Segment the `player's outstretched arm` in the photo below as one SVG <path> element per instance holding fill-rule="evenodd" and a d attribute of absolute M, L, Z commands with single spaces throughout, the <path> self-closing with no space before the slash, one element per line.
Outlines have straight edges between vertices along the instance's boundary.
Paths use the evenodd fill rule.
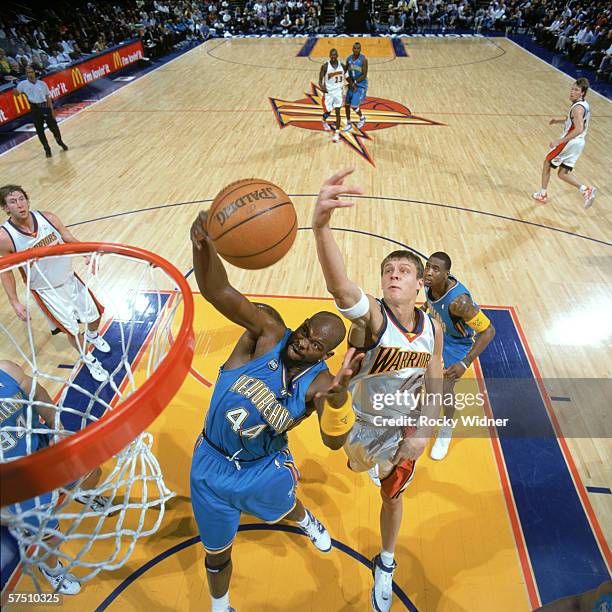
<path fill-rule="evenodd" d="M 339 199 L 340 196 L 360 194 L 364 192 L 361 187 L 343 185 L 343 180 L 355 170 L 350 167 L 335 174 L 323 183 L 316 204 L 313 216 L 312 227 L 315 237 L 318 258 L 325 278 L 327 288 L 340 308 L 348 308 L 356 304 L 361 298 L 361 292 L 357 284 L 348 278 L 344 261 L 330 227 L 331 216 L 337 208 L 346 208 L 354 206 L 353 202 Z"/>
<path fill-rule="evenodd" d="M 252 303 L 229 283 L 225 267 L 208 236 L 207 227 L 208 211 L 201 211 L 191 226 L 191 234 L 194 274 L 200 291 L 204 298 L 208 301 L 222 314 L 235 323 L 247 329 L 254 338 L 262 336 L 265 330 L 278 339 L 283 335 L 286 329 L 282 323 L 276 321 Z"/>
<path fill-rule="evenodd" d="M 364 355 L 352 348 L 347 351 L 341 368 L 334 378 L 329 372 L 322 373 L 315 379 L 316 389 L 314 399 L 319 421 L 321 437 L 325 445 L 332 450 L 338 450 L 343 446 L 355 422 L 355 417 L 352 405 L 352 398 L 347 388 L 352 375 L 357 370 Z"/>
<path fill-rule="evenodd" d="M 470 328 L 474 329 L 477 333 L 474 343 L 463 362 L 459 362 L 451 365 L 445 372 L 445 376 L 452 379 L 456 379 L 460 378 L 471 364 L 485 349 L 497 333 L 492 323 L 472 301 L 467 294 L 460 294 L 451 304 L 449 308 L 450 314 L 463 320 Z"/>

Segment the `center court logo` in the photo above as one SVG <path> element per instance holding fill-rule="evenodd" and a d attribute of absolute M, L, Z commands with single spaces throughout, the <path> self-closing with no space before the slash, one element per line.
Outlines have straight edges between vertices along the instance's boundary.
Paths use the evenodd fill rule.
<path fill-rule="evenodd" d="M 112 56 L 114 69 L 116 70 L 122 67 L 122 61 L 119 52 L 115 51 Z"/>
<path fill-rule="evenodd" d="M 71 74 L 72 82 L 74 87 L 80 87 L 84 85 L 85 84 L 83 75 L 80 70 L 80 69 L 75 67 L 71 69 Z"/>
<path fill-rule="evenodd" d="M 341 132 L 341 140 L 367 161 L 373 165 L 374 161 L 365 147 L 364 141 L 372 139 L 367 132 L 403 125 L 445 125 L 438 122 L 413 115 L 409 109 L 400 103 L 380 98 L 367 97 L 360 108 L 367 119 L 363 129 L 358 128 L 355 121 L 350 132 Z M 320 131 L 324 130 L 321 120 L 323 112 L 323 92 L 316 84 L 311 83 L 312 91 L 304 94 L 308 97 L 294 101 L 289 101 L 273 98 L 269 98 L 277 120 L 281 129 L 291 126 L 309 130 Z M 345 121 L 344 106 L 341 112 L 343 126 Z M 332 113 L 329 120 L 333 121 L 336 116 Z"/>

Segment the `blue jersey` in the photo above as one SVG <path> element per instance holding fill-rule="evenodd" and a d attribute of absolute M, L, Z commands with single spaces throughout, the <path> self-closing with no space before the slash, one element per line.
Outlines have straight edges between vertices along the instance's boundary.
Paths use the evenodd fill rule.
<path fill-rule="evenodd" d="M 0 412 L 1 442 L 5 458 L 12 458 L 25 456 L 28 452 L 25 433 L 7 430 L 6 427 L 27 427 L 27 395 L 19 386 L 16 380 L 6 372 L 0 369 Z M 31 445 L 30 452 L 38 451 L 40 439 L 38 435 L 30 435 Z M 37 414 L 33 412 L 30 427 L 39 429 L 44 427 L 39 424 Z"/>
<path fill-rule="evenodd" d="M 311 383 L 321 371 L 328 369 L 324 361 L 318 362 L 301 372 L 288 384 L 286 371 L 281 359 L 281 352 L 292 332 L 288 329 L 281 341 L 269 352 L 238 368 L 226 370 L 222 365 L 214 390 L 205 424 L 205 432 L 207 439 L 227 456 L 241 460 L 254 460 L 274 453 L 287 447 L 287 431 L 306 415 L 306 393 Z"/>
<path fill-rule="evenodd" d="M 425 294 L 427 302 L 428 310 L 441 324 L 443 331 L 445 344 L 449 341 L 455 344 L 464 344 L 467 346 L 471 346 L 473 342 L 474 330 L 467 326 L 461 318 L 453 316 L 449 311 L 450 305 L 459 295 L 466 294 L 475 305 L 467 288 L 454 277 L 450 274 L 448 279 L 457 283 L 437 300 L 433 300 L 430 287 L 426 287 Z"/>
<path fill-rule="evenodd" d="M 354 83 L 362 74 L 365 58 L 361 53 L 357 59 L 355 59 L 352 54 L 347 58 L 346 63 L 349 75 Z M 367 78 L 357 84 L 357 86 L 363 88 L 367 88 Z"/>

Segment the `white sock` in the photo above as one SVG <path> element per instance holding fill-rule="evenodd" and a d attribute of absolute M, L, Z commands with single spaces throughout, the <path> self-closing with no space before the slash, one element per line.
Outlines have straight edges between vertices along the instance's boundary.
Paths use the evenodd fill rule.
<path fill-rule="evenodd" d="M 226 612 L 229 608 L 229 591 L 226 594 L 219 598 L 211 597 L 212 603 L 212 612 Z"/>
<path fill-rule="evenodd" d="M 394 562 L 394 552 L 390 552 L 385 550 L 382 550 L 380 554 L 381 561 L 382 561 L 384 565 L 388 567 L 392 567 Z"/>
<path fill-rule="evenodd" d="M 545 195 L 547 195 L 547 189 L 541 189 L 540 192 L 540 194 Z"/>
<path fill-rule="evenodd" d="M 55 567 L 51 568 L 45 563 L 41 563 L 40 566 L 44 571 L 51 575 L 53 575 L 61 570 L 62 566 L 59 560 L 56 560 L 56 564 Z"/>
<path fill-rule="evenodd" d="M 580 185 L 579 190 L 581 194 L 583 194 L 587 187 L 585 186 L 587 185 Z"/>
<path fill-rule="evenodd" d="M 90 339 L 94 339 L 98 337 L 98 332 L 96 331 L 93 332 L 88 330 L 85 333 L 86 337 Z"/>
<path fill-rule="evenodd" d="M 439 428 L 438 437 L 439 438 L 451 438 L 452 436 L 453 428 L 450 426 L 443 426 Z"/>
<path fill-rule="evenodd" d="M 305 517 L 301 521 L 297 521 L 297 524 L 301 527 L 306 528 L 310 523 L 310 518 L 308 513 L 306 510 L 305 515 Z"/>

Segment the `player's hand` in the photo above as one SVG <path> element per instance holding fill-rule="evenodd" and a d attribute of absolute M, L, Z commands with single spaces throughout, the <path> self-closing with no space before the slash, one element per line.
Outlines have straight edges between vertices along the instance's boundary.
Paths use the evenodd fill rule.
<path fill-rule="evenodd" d="M 444 370 L 444 376 L 451 380 L 458 380 L 464 375 L 467 370 L 461 363 L 454 363 L 448 368 Z"/>
<path fill-rule="evenodd" d="M 343 185 L 344 179 L 354 172 L 354 168 L 348 168 L 338 172 L 324 182 L 319 193 L 313 216 L 312 225 L 314 229 L 319 229 L 328 225 L 334 209 L 354 206 L 353 202 L 338 199 L 340 195 L 357 195 L 363 193 L 363 189 L 359 186 L 349 186 Z"/>
<path fill-rule="evenodd" d="M 391 464 L 398 465 L 407 459 L 416 460 L 424 451 L 428 442 L 427 438 L 419 438 L 413 436 L 403 439 L 391 461 Z"/>
<path fill-rule="evenodd" d="M 323 392 L 317 392 L 314 397 L 319 400 L 327 400 L 332 407 L 339 407 L 343 405 L 346 400 L 346 389 L 351 378 L 358 368 L 364 356 L 364 353 L 357 353 L 355 348 L 350 348 L 345 355 L 341 369 L 337 373 L 328 389 Z"/>
<path fill-rule="evenodd" d="M 28 320 L 27 312 L 25 306 L 19 302 L 16 302 L 12 304 L 15 312 L 18 318 L 24 322 Z"/>
<path fill-rule="evenodd" d="M 550 118 L 549 125 L 553 125 L 557 123 L 558 121 L 557 119 L 553 118 L 551 120 Z"/>
<path fill-rule="evenodd" d="M 327 89 L 325 85 L 322 85 L 321 87 L 321 91 L 325 94 L 329 93 L 328 92 Z"/>
<path fill-rule="evenodd" d="M 201 211 L 194 221 L 191 227 L 190 236 L 191 240 L 197 249 L 201 251 L 202 244 L 208 240 L 207 224 L 208 216 L 208 211 Z"/>
<path fill-rule="evenodd" d="M 561 139 L 557 139 L 557 140 L 550 141 L 549 146 L 552 150 L 561 144 Z"/>

